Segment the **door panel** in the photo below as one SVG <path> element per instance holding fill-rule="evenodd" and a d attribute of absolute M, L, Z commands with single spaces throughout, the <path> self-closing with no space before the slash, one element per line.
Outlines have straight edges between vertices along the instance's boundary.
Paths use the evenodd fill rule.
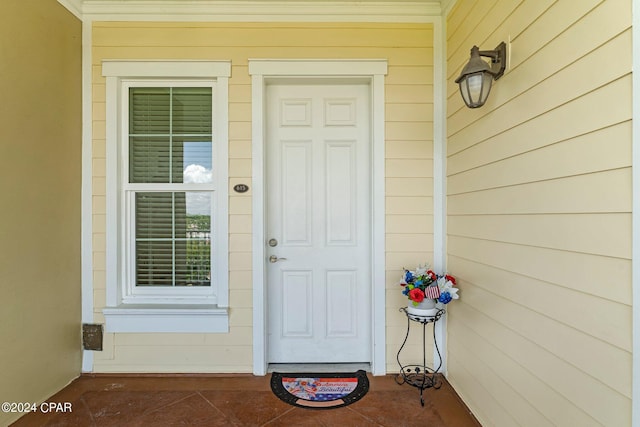
<path fill-rule="evenodd" d="M 283 141 L 280 148 L 282 159 L 280 166 L 280 179 L 282 187 L 282 196 L 281 211 L 283 228 L 282 233 L 283 245 L 300 246 L 312 246 L 312 210 L 313 189 L 311 185 L 312 157 L 312 141 Z"/>
<path fill-rule="evenodd" d="M 284 84 L 267 87 L 267 238 L 278 241 L 275 247 L 268 246 L 267 254 L 274 262 L 267 262 L 268 300 L 268 359 L 273 363 L 369 362 L 371 358 L 371 272 L 370 156 L 369 89 L 367 85 Z"/>
<path fill-rule="evenodd" d="M 357 271 L 329 271 L 327 274 L 326 286 L 327 290 L 327 310 L 325 314 L 327 321 L 327 337 L 356 337 L 358 332 L 356 315 L 357 311 Z"/>
<path fill-rule="evenodd" d="M 326 226 L 327 246 L 340 245 L 348 245 L 352 246 L 356 244 L 356 232 L 357 212 L 356 205 L 357 199 L 356 162 L 356 141 L 348 141 L 344 142 L 328 142 L 326 146 L 326 167 L 324 173 L 326 181 L 327 196 L 326 213 L 327 222 Z"/>
<path fill-rule="evenodd" d="M 282 336 L 286 338 L 305 337 L 313 337 L 312 312 L 309 308 L 312 306 L 313 297 L 312 278 L 313 271 L 288 271 L 284 270 L 282 273 L 282 306 L 281 308 L 283 316 L 282 329 Z"/>

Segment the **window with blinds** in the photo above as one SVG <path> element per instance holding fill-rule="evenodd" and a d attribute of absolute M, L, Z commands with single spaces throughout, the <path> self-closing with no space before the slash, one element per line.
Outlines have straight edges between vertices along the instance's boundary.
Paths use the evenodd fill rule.
<path fill-rule="evenodd" d="M 132 268 L 136 287 L 210 287 L 212 274 L 211 230 L 213 194 L 212 117 L 212 87 L 129 87 L 128 142 L 128 183 L 125 187 L 131 210 L 129 216 L 133 221 L 131 228 L 134 264 Z"/>

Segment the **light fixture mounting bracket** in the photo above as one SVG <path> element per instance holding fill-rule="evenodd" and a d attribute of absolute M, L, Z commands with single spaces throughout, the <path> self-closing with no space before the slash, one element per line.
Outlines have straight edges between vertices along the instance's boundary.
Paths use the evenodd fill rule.
<path fill-rule="evenodd" d="M 497 80 L 503 75 L 506 68 L 506 42 L 502 42 L 493 50 L 483 51 L 479 51 L 479 55 L 486 57 L 491 58 L 491 71 L 494 76 L 494 80 Z"/>

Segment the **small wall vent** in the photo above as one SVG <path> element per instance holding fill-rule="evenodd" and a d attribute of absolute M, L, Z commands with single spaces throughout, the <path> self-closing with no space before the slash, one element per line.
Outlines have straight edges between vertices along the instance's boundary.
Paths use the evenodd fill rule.
<path fill-rule="evenodd" d="M 86 350 L 103 351 L 103 324 L 82 324 L 82 337 L 83 349 Z"/>

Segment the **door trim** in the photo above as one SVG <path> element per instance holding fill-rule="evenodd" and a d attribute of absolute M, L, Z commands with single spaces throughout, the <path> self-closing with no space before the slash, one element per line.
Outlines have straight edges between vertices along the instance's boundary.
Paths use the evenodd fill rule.
<path fill-rule="evenodd" d="M 371 319 L 372 329 L 371 368 L 374 375 L 386 375 L 385 269 L 385 138 L 385 122 L 384 77 L 387 73 L 387 60 L 331 60 L 249 59 L 249 67 L 252 83 L 252 232 L 253 306 L 253 375 L 267 375 L 267 346 L 266 255 L 265 150 L 265 101 L 267 84 L 272 81 L 278 82 L 309 78 L 338 79 L 342 81 L 368 82 L 371 92 L 371 162 L 372 248 L 372 265 Z"/>

